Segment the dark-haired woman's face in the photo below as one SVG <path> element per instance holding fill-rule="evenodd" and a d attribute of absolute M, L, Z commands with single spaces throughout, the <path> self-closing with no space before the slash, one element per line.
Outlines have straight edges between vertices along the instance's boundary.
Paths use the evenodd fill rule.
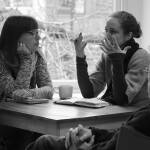
<path fill-rule="evenodd" d="M 39 37 L 38 30 L 32 30 L 28 32 L 27 32 L 22 35 L 21 36 L 19 40 L 20 42 L 24 43 L 31 52 L 34 52 L 38 50 L 39 44 Z"/>
<path fill-rule="evenodd" d="M 109 19 L 106 24 L 105 29 L 106 34 L 108 34 L 108 33 L 112 35 L 113 36 L 115 36 L 118 42 L 119 46 L 120 46 L 131 38 L 128 36 L 130 35 L 124 34 L 124 30 L 123 30 L 119 21 L 117 18 L 109 18 Z"/>

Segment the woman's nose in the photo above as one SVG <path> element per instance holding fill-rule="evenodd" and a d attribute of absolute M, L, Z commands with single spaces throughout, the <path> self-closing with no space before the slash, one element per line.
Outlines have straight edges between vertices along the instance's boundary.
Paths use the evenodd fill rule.
<path fill-rule="evenodd" d="M 40 37 L 38 33 L 35 38 L 38 42 L 40 39 Z"/>

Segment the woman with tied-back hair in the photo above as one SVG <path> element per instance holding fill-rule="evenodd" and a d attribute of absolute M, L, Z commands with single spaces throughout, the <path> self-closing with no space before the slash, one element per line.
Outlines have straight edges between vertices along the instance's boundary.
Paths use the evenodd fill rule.
<path fill-rule="evenodd" d="M 135 17 L 131 14 L 127 12 L 123 11 L 112 13 L 109 17 L 105 27 L 105 37 L 100 43 L 100 49 L 103 51 L 96 66 L 95 70 L 92 74 L 88 75 L 86 57 L 84 51 L 86 44 L 83 40 L 82 34 L 75 40 L 75 44 L 77 67 L 77 74 L 79 86 L 82 94 L 84 98 L 90 98 L 98 96 L 107 86 L 106 91 L 102 97 L 103 100 L 118 105 L 142 105 L 150 102 L 150 98 L 148 94 L 148 69 L 150 62 L 150 54 L 146 50 L 142 49 L 139 45 L 135 40 L 135 38 L 140 38 L 142 33 L 140 26 Z"/>

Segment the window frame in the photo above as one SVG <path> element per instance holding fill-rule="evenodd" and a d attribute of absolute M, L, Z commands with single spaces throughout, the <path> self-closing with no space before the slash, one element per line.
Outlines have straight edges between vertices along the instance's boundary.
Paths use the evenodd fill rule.
<path fill-rule="evenodd" d="M 80 92 L 77 80 L 73 79 L 75 80 L 68 80 L 62 79 L 64 80 L 52 80 L 53 84 L 54 87 L 58 87 L 58 86 L 67 84 L 68 85 L 72 85 L 73 87 L 74 93 L 76 93 Z M 117 11 L 122 10 L 124 5 L 125 5 L 125 1 L 121 0 L 113 0 L 113 6 L 114 4 L 113 9 L 113 11 Z"/>
<path fill-rule="evenodd" d="M 79 89 L 78 85 L 77 80 L 73 79 L 75 80 L 65 80 L 67 79 L 58 80 L 52 79 L 53 85 L 54 87 L 58 87 L 60 85 L 68 84 L 73 86 L 75 92 L 79 92 Z M 126 4 L 126 0 L 113 0 L 113 11 L 115 11 L 122 10 L 124 5 L 126 5 L 125 2 Z M 84 4 L 85 6 L 85 3 Z"/>

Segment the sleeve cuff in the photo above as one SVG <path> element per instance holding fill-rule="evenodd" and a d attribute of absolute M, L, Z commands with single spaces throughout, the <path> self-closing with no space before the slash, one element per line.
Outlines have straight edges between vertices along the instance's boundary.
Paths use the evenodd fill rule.
<path fill-rule="evenodd" d="M 96 135 L 96 131 L 95 127 L 89 127 L 90 131 L 91 129 L 92 135 Z"/>
<path fill-rule="evenodd" d="M 86 60 L 86 56 L 82 57 L 80 57 L 76 56 L 77 63 L 78 62 L 82 62 Z"/>

